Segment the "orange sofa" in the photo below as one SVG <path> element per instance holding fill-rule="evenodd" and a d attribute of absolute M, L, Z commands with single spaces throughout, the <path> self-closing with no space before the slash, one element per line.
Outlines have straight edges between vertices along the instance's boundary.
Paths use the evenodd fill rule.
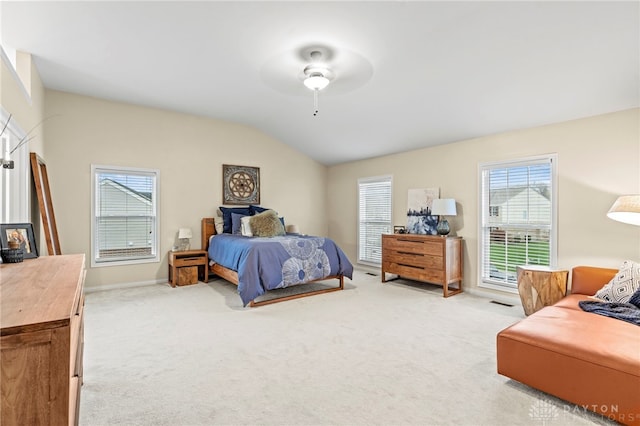
<path fill-rule="evenodd" d="M 534 388 L 600 414 L 609 419 L 628 425 L 640 425 L 640 327 L 624 321 L 583 311 L 577 303 L 594 294 L 616 275 L 617 270 L 586 266 L 579 266 L 572 269 L 571 293 L 552 306 L 548 306 L 499 332 L 497 336 L 497 369 L 498 373 Z"/>

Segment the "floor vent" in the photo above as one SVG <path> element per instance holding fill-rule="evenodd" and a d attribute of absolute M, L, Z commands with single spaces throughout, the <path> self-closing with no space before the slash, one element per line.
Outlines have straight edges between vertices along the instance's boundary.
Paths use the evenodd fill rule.
<path fill-rule="evenodd" d="M 502 302 L 496 301 L 497 300 L 493 300 L 489 303 L 491 303 L 508 307 L 513 307 L 514 305 Z"/>
<path fill-rule="evenodd" d="M 379 275 L 371 272 L 366 272 L 367 275 L 376 276 L 377 276 Z"/>

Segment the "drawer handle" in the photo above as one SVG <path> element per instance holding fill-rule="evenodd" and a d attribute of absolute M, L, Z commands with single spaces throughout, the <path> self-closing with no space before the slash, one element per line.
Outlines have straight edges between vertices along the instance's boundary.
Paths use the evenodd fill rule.
<path fill-rule="evenodd" d="M 418 253 L 409 252 L 401 251 L 397 251 L 398 254 L 408 255 L 415 256 L 419 256 L 424 257 L 424 254 Z"/>
<path fill-rule="evenodd" d="M 421 270 L 425 268 L 419 266 L 411 265 L 406 264 L 398 263 L 399 266 L 407 267 L 417 269 L 421 269 Z"/>

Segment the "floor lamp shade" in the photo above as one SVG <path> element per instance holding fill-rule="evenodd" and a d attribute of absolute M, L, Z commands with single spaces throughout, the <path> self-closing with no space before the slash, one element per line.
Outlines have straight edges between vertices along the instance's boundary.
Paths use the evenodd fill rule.
<path fill-rule="evenodd" d="M 609 210 L 607 216 L 612 219 L 621 222 L 640 226 L 640 194 L 636 195 L 627 195 L 621 196 L 617 199 Z"/>

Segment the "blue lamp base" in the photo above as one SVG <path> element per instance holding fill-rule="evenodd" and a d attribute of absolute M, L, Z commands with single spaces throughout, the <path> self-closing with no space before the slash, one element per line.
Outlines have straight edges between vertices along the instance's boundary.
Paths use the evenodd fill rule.
<path fill-rule="evenodd" d="M 444 236 L 448 235 L 450 232 L 450 227 L 448 222 L 446 219 L 442 218 L 436 227 L 436 230 L 439 235 Z"/>

